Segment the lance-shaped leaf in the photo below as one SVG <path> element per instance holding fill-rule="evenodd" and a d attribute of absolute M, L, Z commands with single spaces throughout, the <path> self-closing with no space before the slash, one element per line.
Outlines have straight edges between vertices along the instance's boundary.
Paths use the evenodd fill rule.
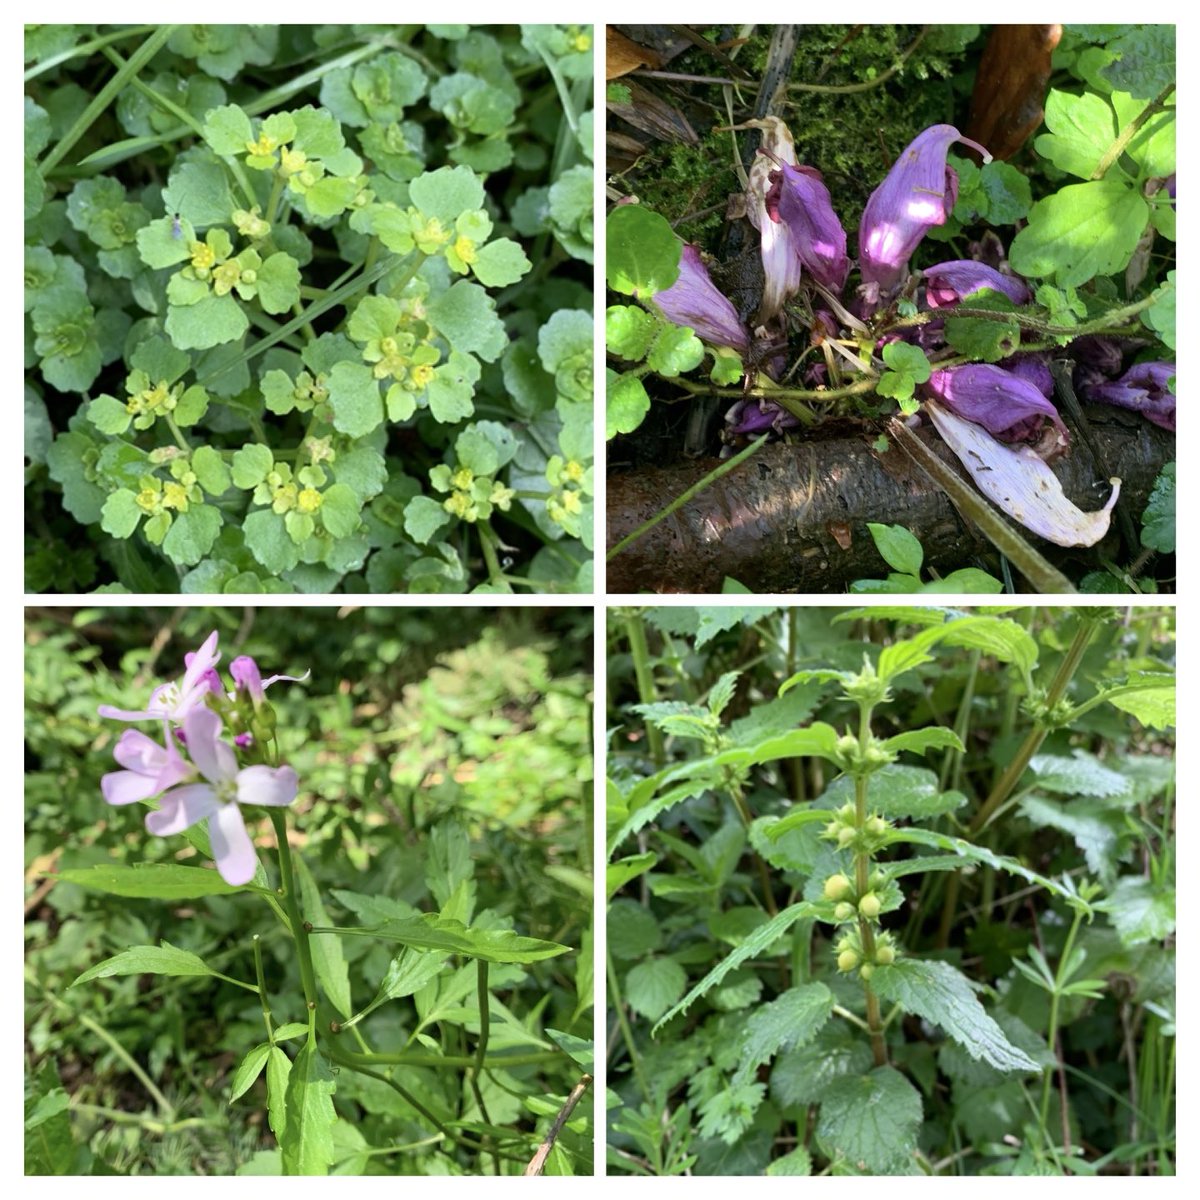
<path fill-rule="evenodd" d="M 789 227 L 768 213 L 768 196 L 772 190 L 772 177 L 781 164 L 797 165 L 792 136 L 785 123 L 777 117 L 769 116 L 762 119 L 746 122 L 747 126 L 763 130 L 762 142 L 749 171 L 746 199 L 746 216 L 759 233 L 764 277 L 763 297 L 757 320 L 761 323 L 771 320 L 800 286 L 802 263 L 792 244 Z"/>
<path fill-rule="evenodd" d="M 700 338 L 715 345 L 745 351 L 749 345 L 749 336 L 731 302 L 714 285 L 697 249 L 688 243 L 682 247 L 678 280 L 668 288 L 653 295 L 653 302 L 667 319 L 675 324 L 692 329 Z"/>
<path fill-rule="evenodd" d="M 1058 446 L 1065 447 L 1069 441 L 1069 434 L 1057 411 L 1036 385 L 1024 377 L 987 363 L 974 363 L 932 372 L 922 390 L 957 416 L 982 426 L 997 439 L 1006 442 L 1037 440 L 1048 420 L 1059 431 Z"/>
<path fill-rule="evenodd" d="M 1177 364 L 1158 361 L 1137 363 L 1116 381 L 1095 384 L 1082 390 L 1084 398 L 1093 402 L 1110 404 L 1140 412 L 1150 421 L 1172 432 L 1176 431 L 1176 396 L 1168 387 L 1169 382 L 1177 373 Z"/>
<path fill-rule="evenodd" d="M 1023 281 L 1012 276 L 1007 276 L 987 264 L 971 260 L 953 260 L 938 264 L 925 270 L 927 304 L 933 309 L 957 304 L 964 296 L 986 289 L 1004 294 L 1016 305 L 1027 304 L 1031 298 L 1029 289 Z"/>
<path fill-rule="evenodd" d="M 945 161 L 951 144 L 960 141 L 979 151 L 987 162 L 991 157 L 983 146 L 961 135 L 955 127 L 943 124 L 930 127 L 917 136 L 901 154 L 881 185 L 873 192 L 863 212 L 859 235 L 859 259 L 867 302 L 873 302 L 901 282 L 910 256 L 929 228 L 944 224 L 957 199 L 957 174 Z"/>
<path fill-rule="evenodd" d="M 1006 513 L 1031 531 L 1059 546 L 1091 546 L 1103 539 L 1109 527 L 1111 511 L 1119 495 L 1121 479 L 1112 477 L 1113 490 L 1103 509 L 1086 514 L 1070 502 L 1063 491 L 1061 483 L 1042 459 L 1028 446 L 1010 447 L 998 442 L 981 426 L 957 416 L 934 401 L 929 401 L 923 406 L 941 435 L 970 473 L 980 490 Z"/>

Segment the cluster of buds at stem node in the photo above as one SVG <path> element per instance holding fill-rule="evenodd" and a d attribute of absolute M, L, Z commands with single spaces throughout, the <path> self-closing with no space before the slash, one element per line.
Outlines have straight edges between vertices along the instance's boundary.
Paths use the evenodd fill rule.
<path fill-rule="evenodd" d="M 821 836 L 825 839 L 834 842 L 839 850 L 848 850 L 861 854 L 872 854 L 883 846 L 891 829 L 890 823 L 876 814 L 869 816 L 859 827 L 855 806 L 847 803 L 834 813 L 832 819 L 824 826 Z M 842 899 L 842 897 L 827 896 L 828 899 Z"/>
<path fill-rule="evenodd" d="M 824 899 L 836 902 L 833 912 L 834 920 L 840 924 L 864 919 L 876 923 L 882 909 L 882 902 L 879 894 L 887 881 L 880 871 L 871 872 L 866 890 L 859 894 L 854 884 L 846 875 L 839 873 L 829 876 L 822 885 Z M 885 827 L 887 822 L 881 822 Z"/>
<path fill-rule="evenodd" d="M 895 761 L 896 755 L 885 749 L 881 741 L 871 736 L 866 739 L 865 744 L 857 737 L 847 734 L 839 738 L 834 757 L 837 764 L 843 771 L 852 776 L 869 775 Z"/>
<path fill-rule="evenodd" d="M 835 945 L 838 971 L 847 974 L 857 969 L 864 981 L 869 981 L 877 967 L 890 965 L 895 962 L 897 953 L 895 942 L 890 933 L 876 933 L 873 951 L 869 957 L 865 954 L 859 934 L 855 931 L 844 934 Z"/>
<path fill-rule="evenodd" d="M 1041 728 L 1048 730 L 1063 727 L 1071 723 L 1074 715 L 1074 707 L 1070 700 L 1063 698 L 1052 704 L 1048 702 L 1046 693 L 1039 689 L 1030 694 L 1022 704 L 1023 711 Z"/>
<path fill-rule="evenodd" d="M 887 702 L 891 698 L 887 683 L 879 677 L 869 659 L 864 656 L 863 667 L 859 674 L 843 684 L 843 690 L 846 696 L 868 709 Z"/>

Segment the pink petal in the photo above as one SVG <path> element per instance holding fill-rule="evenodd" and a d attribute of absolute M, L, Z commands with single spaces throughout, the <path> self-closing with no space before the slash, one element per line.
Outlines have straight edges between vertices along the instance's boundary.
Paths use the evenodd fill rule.
<path fill-rule="evenodd" d="M 219 715 L 206 707 L 194 709 L 184 718 L 184 732 L 189 753 L 204 777 L 214 784 L 230 782 L 237 778 L 237 765 L 236 756 L 232 748 L 219 740 L 222 729 L 222 723 Z"/>
<path fill-rule="evenodd" d="M 188 693 L 196 687 L 221 658 L 217 649 L 218 633 L 214 630 L 198 650 L 185 656 L 186 671 L 180 686 L 181 692 Z"/>
<path fill-rule="evenodd" d="M 163 796 L 161 810 L 146 815 L 145 824 L 148 831 L 158 836 L 164 836 L 179 833 L 213 814 L 221 807 L 214 790 L 206 784 L 192 784 L 174 789 Z"/>
<path fill-rule="evenodd" d="M 250 882 L 256 873 L 257 861 L 253 845 L 247 832 L 243 818 L 236 804 L 230 803 L 219 807 L 209 824 L 209 832 L 215 860 L 222 878 L 231 885 L 239 886 Z"/>
<path fill-rule="evenodd" d="M 973 477 L 976 484 L 999 508 L 1036 534 L 1059 546 L 1091 546 L 1101 540 L 1108 531 L 1111 511 L 1118 498 L 1121 480 L 1112 478 L 1113 491 L 1102 510 L 1085 514 L 1066 498 L 1060 482 L 1043 460 L 1027 446 L 1011 447 L 998 442 L 981 426 L 957 416 L 933 400 L 927 400 L 923 406 L 941 435 Z"/>
<path fill-rule="evenodd" d="M 670 322 L 692 329 L 698 337 L 714 345 L 745 351 L 749 345 L 749 336 L 731 302 L 713 284 L 698 250 L 689 243 L 682 246 L 679 277 L 671 287 L 654 295 L 652 301 Z"/>
<path fill-rule="evenodd" d="M 112 805 L 126 805 L 148 799 L 162 790 L 154 776 L 129 770 L 106 773 L 101 780 L 101 789 L 105 801 Z"/>
<path fill-rule="evenodd" d="M 100 705 L 97 710 L 100 716 L 110 719 L 133 721 L 156 719 L 161 719 L 163 715 L 161 712 L 124 710 L 108 705 Z"/>
<path fill-rule="evenodd" d="M 140 774 L 154 776 L 168 763 L 168 751 L 153 739 L 139 731 L 130 729 L 123 732 L 116 745 L 113 752 L 115 760 L 123 767 Z"/>
<path fill-rule="evenodd" d="M 239 803 L 278 806 L 290 804 L 296 797 L 298 790 L 298 776 L 291 766 L 272 768 L 262 765 L 255 765 L 243 769 L 238 775 L 238 787 L 237 798 Z"/>

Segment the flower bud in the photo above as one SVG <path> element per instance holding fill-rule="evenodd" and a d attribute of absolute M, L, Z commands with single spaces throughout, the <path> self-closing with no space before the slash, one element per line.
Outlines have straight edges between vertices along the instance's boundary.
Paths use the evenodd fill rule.
<path fill-rule="evenodd" d="M 859 959 L 858 955 L 853 949 L 848 949 L 843 951 L 838 955 L 837 964 L 839 971 L 846 972 L 850 972 L 858 965 Z"/>
<path fill-rule="evenodd" d="M 889 830 L 889 823 L 876 814 L 868 819 L 865 825 L 866 831 L 874 836 L 882 836 Z"/>
<path fill-rule="evenodd" d="M 861 978 L 865 981 L 869 981 L 873 974 L 874 969 L 871 963 L 864 963 L 861 968 L 860 971 Z"/>
<path fill-rule="evenodd" d="M 843 849 L 848 848 L 855 839 L 858 833 L 855 829 L 843 826 L 838 831 L 837 838 L 838 848 Z"/>
<path fill-rule="evenodd" d="M 837 873 L 827 878 L 824 884 L 823 893 L 826 899 L 837 901 L 843 900 L 850 894 L 852 886 L 848 878 L 843 874 Z"/>
<path fill-rule="evenodd" d="M 858 905 L 858 910 L 861 915 L 869 919 L 874 919 L 878 917 L 881 910 L 881 905 L 877 896 L 873 893 L 868 893 L 861 898 Z"/>
<path fill-rule="evenodd" d="M 849 921 L 854 916 L 855 910 L 853 905 L 848 902 L 844 901 L 837 904 L 834 911 L 834 915 L 837 921 L 842 922 Z"/>
<path fill-rule="evenodd" d="M 875 954 L 875 962 L 879 965 L 889 965 L 895 961 L 895 952 L 893 946 L 886 944 L 881 944 L 876 947 Z"/>

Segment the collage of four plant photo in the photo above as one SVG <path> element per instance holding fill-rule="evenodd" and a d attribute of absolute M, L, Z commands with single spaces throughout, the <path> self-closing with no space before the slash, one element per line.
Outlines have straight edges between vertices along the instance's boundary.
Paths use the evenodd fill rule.
<path fill-rule="evenodd" d="M 24 25 L 24 1176 L 1176 1177 L 1175 25 L 613 25 L 581 24 Z"/>

